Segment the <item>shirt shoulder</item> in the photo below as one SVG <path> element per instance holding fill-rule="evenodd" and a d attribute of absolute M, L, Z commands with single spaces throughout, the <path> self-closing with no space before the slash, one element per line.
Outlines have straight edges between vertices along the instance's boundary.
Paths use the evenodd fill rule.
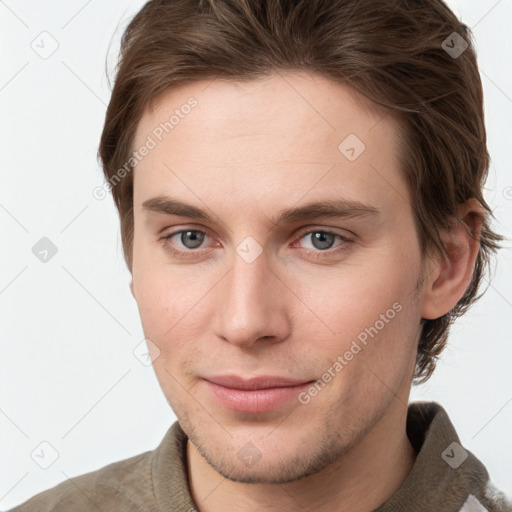
<path fill-rule="evenodd" d="M 92 472 L 69 478 L 55 486 L 36 495 L 7 512 L 71 512 L 75 511 L 86 512 L 107 512 L 114 511 L 139 512 L 144 511 L 153 512 L 157 510 L 152 483 L 151 466 L 154 451 L 149 451 L 117 462 L 112 463 Z"/>
<path fill-rule="evenodd" d="M 373 512 L 406 512 L 410 511 L 421 512 L 441 511 L 446 512 L 512 512 L 512 506 L 507 497 L 491 484 L 489 474 L 482 462 L 470 451 L 464 447 L 447 413 L 441 405 L 435 402 L 416 402 L 409 404 L 406 430 L 410 441 L 416 452 L 416 459 L 409 474 L 394 495 Z"/>

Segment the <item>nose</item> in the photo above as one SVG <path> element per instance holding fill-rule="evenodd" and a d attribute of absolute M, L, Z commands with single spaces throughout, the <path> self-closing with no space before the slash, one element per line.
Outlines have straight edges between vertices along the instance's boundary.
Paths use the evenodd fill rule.
<path fill-rule="evenodd" d="M 279 278 L 274 270 L 269 267 L 265 252 L 262 252 L 254 261 L 249 262 L 237 254 L 234 255 L 232 268 L 216 289 L 219 297 L 217 314 L 215 316 L 215 333 L 220 339 L 240 347 L 250 348 L 260 340 L 265 340 L 266 344 L 281 342 L 289 336 L 290 328 L 290 323 L 285 301 L 293 295 Z"/>

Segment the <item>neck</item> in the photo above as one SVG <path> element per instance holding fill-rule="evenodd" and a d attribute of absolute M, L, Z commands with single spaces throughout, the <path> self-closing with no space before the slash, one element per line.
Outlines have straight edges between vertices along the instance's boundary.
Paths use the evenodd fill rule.
<path fill-rule="evenodd" d="M 294 510 L 314 510 L 318 512 L 372 511 L 390 498 L 399 488 L 411 470 L 417 455 L 406 434 L 407 405 L 396 397 L 383 417 L 352 447 L 337 460 L 317 473 L 293 482 L 282 484 L 249 484 L 231 481 L 218 474 L 201 455 L 189 440 L 187 444 L 188 475 L 192 496 L 200 512 L 218 512 L 226 510 L 237 510 L 241 512 L 250 512 L 264 510 L 271 512 Z"/>

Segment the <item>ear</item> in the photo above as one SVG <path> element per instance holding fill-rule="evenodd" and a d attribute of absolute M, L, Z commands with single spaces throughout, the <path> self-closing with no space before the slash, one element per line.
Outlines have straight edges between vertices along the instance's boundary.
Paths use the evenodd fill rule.
<path fill-rule="evenodd" d="M 482 205 L 475 199 L 471 199 L 458 207 L 458 218 L 451 221 L 451 228 L 440 233 L 441 238 L 446 249 L 446 254 L 440 254 L 430 257 L 424 291 L 422 309 L 422 319 L 435 319 L 440 317 L 452 310 L 465 293 L 471 281 L 475 263 L 480 247 L 480 237 L 483 215 Z"/>
<path fill-rule="evenodd" d="M 130 290 L 131 292 L 133 297 L 135 298 L 133 284 L 133 277 L 130 282 L 130 286 L 129 284 Z"/>

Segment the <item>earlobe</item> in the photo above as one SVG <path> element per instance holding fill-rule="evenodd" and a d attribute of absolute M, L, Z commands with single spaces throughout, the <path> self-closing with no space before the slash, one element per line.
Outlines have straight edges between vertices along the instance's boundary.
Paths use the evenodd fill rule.
<path fill-rule="evenodd" d="M 471 199 L 459 207 L 459 216 L 452 221 L 450 230 L 441 232 L 440 236 L 446 249 L 446 254 L 440 254 L 431 260 L 430 272 L 426 279 L 422 312 L 422 317 L 426 319 L 435 319 L 440 317 L 452 310 L 463 296 L 470 284 L 480 245 L 479 241 L 482 224 L 483 213 L 480 203 L 474 199 Z"/>

